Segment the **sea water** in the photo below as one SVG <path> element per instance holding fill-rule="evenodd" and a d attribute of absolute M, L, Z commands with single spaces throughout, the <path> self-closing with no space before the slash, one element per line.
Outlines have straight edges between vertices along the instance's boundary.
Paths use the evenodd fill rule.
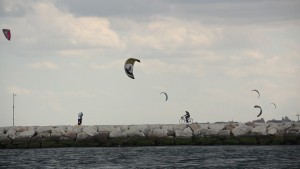
<path fill-rule="evenodd" d="M 85 168 L 83 169 L 92 168 L 148 168 L 253 168 L 257 169 L 276 168 L 296 168 L 300 169 L 300 145 L 286 146 L 279 146 L 160 146 L 138 147 L 100 147 L 78 148 L 58 148 L 36 149 L 0 149 L 0 168 Z"/>

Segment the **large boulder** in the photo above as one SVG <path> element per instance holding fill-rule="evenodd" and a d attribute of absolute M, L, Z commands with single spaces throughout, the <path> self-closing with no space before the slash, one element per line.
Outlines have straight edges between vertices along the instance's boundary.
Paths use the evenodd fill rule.
<path fill-rule="evenodd" d="M 194 124 L 190 124 L 189 126 L 192 130 L 193 131 L 198 130 L 196 129 L 200 129 L 199 125 L 196 123 L 192 123 Z"/>
<path fill-rule="evenodd" d="M 107 125 L 99 125 L 101 126 L 97 126 L 98 130 L 98 132 L 112 132 L 118 130 L 120 131 L 121 130 L 119 126 Z"/>
<path fill-rule="evenodd" d="M 72 126 L 66 126 L 66 131 L 63 133 L 63 137 L 60 139 L 65 140 L 75 140 L 76 139 L 76 135 L 77 135 L 74 130 Z"/>
<path fill-rule="evenodd" d="M 241 136 L 250 134 L 250 133 L 253 128 L 253 127 L 245 125 L 241 123 L 239 125 L 232 130 L 233 135 L 236 136 Z"/>
<path fill-rule="evenodd" d="M 175 124 L 174 126 L 174 130 L 183 130 L 188 127 L 187 126 L 186 124 Z"/>
<path fill-rule="evenodd" d="M 35 135 L 35 131 L 34 127 L 28 127 L 27 130 L 22 130 L 22 132 L 18 133 L 18 134 L 15 138 L 15 140 L 29 140 Z"/>
<path fill-rule="evenodd" d="M 166 129 L 153 129 L 151 133 L 150 131 L 148 137 L 151 138 L 159 138 L 168 137 L 168 130 Z"/>
<path fill-rule="evenodd" d="M 109 137 L 109 132 L 107 131 L 100 131 L 96 136 L 95 134 L 94 139 L 98 142 L 103 144 L 107 144 L 106 143 Z"/>
<path fill-rule="evenodd" d="M 144 133 L 137 128 L 132 128 L 128 130 L 123 132 L 125 134 L 129 137 L 145 137 Z"/>
<path fill-rule="evenodd" d="M 98 134 L 97 129 L 97 127 L 95 126 L 87 126 L 83 128 L 82 132 L 83 132 L 91 136 L 94 136 Z"/>
<path fill-rule="evenodd" d="M 225 125 L 225 130 L 230 130 L 231 131 L 236 127 L 239 125 L 236 123 L 229 123 Z"/>
<path fill-rule="evenodd" d="M 191 128 L 186 128 L 182 131 L 183 130 L 175 130 L 175 136 L 178 137 L 189 138 L 193 136 L 193 130 L 192 132 Z"/>
<path fill-rule="evenodd" d="M 300 127 L 294 127 L 290 128 L 287 130 L 286 131 L 286 135 L 291 136 L 300 136 Z"/>
<path fill-rule="evenodd" d="M 267 133 L 269 135 L 276 135 L 277 133 L 277 129 L 273 128 L 268 128 Z"/>
<path fill-rule="evenodd" d="M 126 133 L 125 135 L 121 130 L 116 130 L 109 133 L 109 138 L 123 138 L 127 137 Z"/>
<path fill-rule="evenodd" d="M 77 134 L 81 133 L 84 127 L 84 126 L 79 125 L 75 125 L 74 127 L 73 125 L 73 131 Z"/>
<path fill-rule="evenodd" d="M 215 124 L 210 124 L 208 125 L 208 129 L 214 129 L 219 131 L 225 129 L 225 124 L 223 123 L 217 123 Z"/>
<path fill-rule="evenodd" d="M 0 126 L 0 135 L 3 134 L 4 134 L 4 128 L 1 128 Z"/>
<path fill-rule="evenodd" d="M 230 137 L 230 135 L 231 131 L 229 130 L 220 130 L 218 134 L 220 137 Z"/>
<path fill-rule="evenodd" d="M 84 132 L 80 132 L 82 133 L 78 133 L 77 136 L 76 141 L 79 142 L 85 141 L 89 141 L 93 140 L 93 137 Z"/>
<path fill-rule="evenodd" d="M 216 129 L 212 129 L 200 128 L 202 129 L 195 130 L 194 133 L 195 136 L 199 136 L 203 137 L 210 136 L 218 136 L 219 132 L 220 131 Z"/>
<path fill-rule="evenodd" d="M 2 143 L 4 145 L 10 142 L 10 139 L 9 139 L 7 134 L 0 134 L 0 147 Z"/>
<path fill-rule="evenodd" d="M 174 131 L 174 125 L 163 125 L 162 128 L 163 130 Z"/>
<path fill-rule="evenodd" d="M 139 131 L 145 133 L 146 133 L 151 129 L 147 126 L 149 125 L 131 125 L 133 126 L 129 126 L 129 130 L 134 130 Z"/>
<path fill-rule="evenodd" d="M 43 135 L 43 137 L 47 138 L 49 140 L 53 140 L 51 141 L 58 140 L 59 140 L 61 136 L 62 137 L 65 133 L 65 132 L 64 128 L 58 127 L 54 127 L 51 129 L 50 136 Z"/>
<path fill-rule="evenodd" d="M 38 126 L 36 130 L 37 134 L 50 133 L 51 133 L 51 132 L 53 128 L 52 126 Z"/>
<path fill-rule="evenodd" d="M 198 123 L 199 128 L 204 129 L 208 129 L 208 126 L 211 124 L 207 123 Z"/>
<path fill-rule="evenodd" d="M 156 129 L 161 129 L 161 125 L 159 124 L 151 124 L 153 125 L 148 125 L 148 126 L 151 130 Z"/>
<path fill-rule="evenodd" d="M 17 131 L 16 133 L 16 128 L 14 127 L 10 127 L 6 133 L 7 134 L 9 138 L 13 139 L 16 137 Z"/>
<path fill-rule="evenodd" d="M 262 126 L 257 126 L 251 130 L 251 134 L 254 135 L 267 135 L 267 129 L 266 125 L 260 125 Z"/>

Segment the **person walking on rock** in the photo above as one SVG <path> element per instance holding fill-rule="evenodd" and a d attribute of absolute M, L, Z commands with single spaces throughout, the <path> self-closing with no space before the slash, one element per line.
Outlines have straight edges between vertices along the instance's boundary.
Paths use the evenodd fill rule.
<path fill-rule="evenodd" d="M 79 113 L 78 114 L 78 125 L 81 125 L 82 123 L 82 119 L 83 113 L 81 112 Z"/>

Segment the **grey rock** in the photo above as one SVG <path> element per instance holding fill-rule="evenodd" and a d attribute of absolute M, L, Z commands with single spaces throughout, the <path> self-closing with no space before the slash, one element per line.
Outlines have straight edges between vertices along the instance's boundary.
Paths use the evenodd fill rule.
<path fill-rule="evenodd" d="M 108 140 L 109 136 L 109 131 L 104 131 L 100 132 L 96 135 L 94 137 L 95 140 L 99 142 L 106 142 Z"/>
<path fill-rule="evenodd" d="M 210 129 L 202 128 L 200 129 L 199 129 L 195 131 L 194 130 L 194 135 L 199 136 L 217 136 L 219 132 L 219 130 L 215 129 Z"/>
<path fill-rule="evenodd" d="M 163 125 L 162 128 L 163 130 L 174 131 L 174 126 L 172 125 Z"/>
<path fill-rule="evenodd" d="M 290 128 L 286 130 L 286 134 L 290 136 L 298 136 L 300 133 L 300 127 L 294 127 Z"/>
<path fill-rule="evenodd" d="M 180 130 L 175 130 L 175 135 L 176 137 L 185 138 L 189 138 L 193 136 L 192 132 L 187 132 Z M 190 127 L 189 129 L 191 130 Z"/>
<path fill-rule="evenodd" d="M 10 142 L 10 139 L 9 139 L 7 134 L 0 134 L 0 144 L 3 143 L 5 144 Z"/>
<path fill-rule="evenodd" d="M 150 130 L 157 129 L 161 129 L 161 125 L 155 124 L 151 125 L 149 125 Z"/>
<path fill-rule="evenodd" d="M 16 137 L 17 131 L 16 133 L 16 128 L 14 127 L 10 127 L 12 128 L 9 128 L 6 134 L 7 134 L 9 138 L 14 139 Z"/>
<path fill-rule="evenodd" d="M 147 128 L 151 129 L 147 126 L 149 125 L 131 125 L 133 126 L 129 126 L 129 130 L 134 130 L 142 132 L 145 132 L 149 129 Z"/>
<path fill-rule="evenodd" d="M 111 132 L 119 130 L 120 132 L 121 128 L 120 127 L 111 125 L 100 125 L 102 126 L 97 126 L 98 128 L 98 132 L 103 132 L 101 131 L 105 132 L 106 131 Z"/>
<path fill-rule="evenodd" d="M 36 131 L 38 134 L 47 133 L 51 133 L 51 132 L 53 128 L 52 126 L 40 126 L 38 127 L 37 127 Z"/>
<path fill-rule="evenodd" d="M 145 137 L 144 133 L 138 129 L 137 128 L 133 128 L 128 130 L 123 132 L 125 134 L 129 137 Z"/>
<path fill-rule="evenodd" d="M 253 128 L 253 127 L 245 125 L 241 123 L 239 125 L 232 130 L 232 132 L 234 136 L 238 136 L 250 134 L 250 133 Z"/>
<path fill-rule="evenodd" d="M 64 129 L 59 127 L 54 127 L 56 128 L 52 128 L 51 131 L 52 135 L 53 133 L 57 133 L 64 134 L 65 132 L 65 130 Z"/>
<path fill-rule="evenodd" d="M 16 138 L 24 139 L 28 138 L 29 139 L 35 135 L 35 129 L 32 127 L 28 127 L 30 128 L 26 128 L 28 129 L 24 131 L 19 133 L 18 134 Z"/>
<path fill-rule="evenodd" d="M 219 131 L 225 129 L 225 124 L 219 123 L 217 124 L 210 124 L 208 125 L 208 129 L 214 129 Z"/>
<path fill-rule="evenodd" d="M 63 127 L 53 127 L 51 130 L 50 136 L 47 138 L 50 140 L 59 140 L 65 133 L 65 128 Z"/>
<path fill-rule="evenodd" d="M 251 130 L 251 134 L 254 135 L 267 135 L 267 126 L 265 125 L 260 125 L 262 126 L 257 126 Z"/>
<path fill-rule="evenodd" d="M 218 134 L 220 137 L 230 137 L 230 135 L 231 131 L 229 130 L 220 130 Z"/>
<path fill-rule="evenodd" d="M 182 131 L 188 133 L 192 134 L 193 132 L 191 128 L 189 127 L 186 128 Z"/>
<path fill-rule="evenodd" d="M 236 127 L 239 125 L 235 123 L 229 123 L 225 125 L 225 130 L 230 130 L 231 131 Z"/>
<path fill-rule="evenodd" d="M 0 126 L 0 135 L 3 134 L 4 134 L 4 128 L 1 128 Z"/>
<path fill-rule="evenodd" d="M 74 127 L 73 125 L 73 130 L 76 134 L 81 133 L 84 127 L 84 126 L 79 125 L 75 125 Z"/>
<path fill-rule="evenodd" d="M 28 130 L 28 127 L 18 126 L 19 127 L 15 127 L 15 131 L 18 133 L 23 132 Z"/>
<path fill-rule="evenodd" d="M 78 133 L 77 136 L 76 141 L 88 141 L 93 140 L 93 137 L 87 134 L 88 133 L 80 132 L 82 133 Z"/>
<path fill-rule="evenodd" d="M 125 134 L 120 130 L 115 130 L 117 131 L 113 131 L 109 133 L 109 138 L 124 138 L 128 136 Z"/>
<path fill-rule="evenodd" d="M 62 135 L 71 139 L 75 139 L 76 137 L 76 133 L 73 131 L 68 131 L 68 130 Z"/>
<path fill-rule="evenodd" d="M 267 134 L 272 135 L 276 135 L 277 133 L 277 129 L 273 128 L 269 128 L 267 132 Z"/>
<path fill-rule="evenodd" d="M 188 126 L 190 127 L 192 131 L 194 131 L 198 129 L 200 129 L 199 125 L 195 123 L 191 124 Z"/>
<path fill-rule="evenodd" d="M 97 129 L 97 127 L 95 126 L 87 126 L 83 128 L 82 132 L 83 132 L 91 136 L 94 136 L 98 134 Z"/>
<path fill-rule="evenodd" d="M 174 130 L 180 130 L 183 131 L 186 127 L 187 129 L 187 125 L 185 124 L 175 124 L 174 126 Z"/>
<path fill-rule="evenodd" d="M 148 137 L 153 138 L 160 138 L 169 137 L 168 134 L 168 130 L 164 129 L 153 129 L 152 132 L 149 133 Z"/>
<path fill-rule="evenodd" d="M 211 124 L 206 123 L 208 124 L 198 123 L 198 126 L 202 129 L 208 129 L 208 126 Z"/>

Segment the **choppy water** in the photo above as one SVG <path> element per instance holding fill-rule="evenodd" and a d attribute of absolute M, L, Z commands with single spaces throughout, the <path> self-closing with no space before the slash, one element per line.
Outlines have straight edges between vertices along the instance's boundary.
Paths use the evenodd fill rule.
<path fill-rule="evenodd" d="M 296 146 L 174 146 L 152 147 L 108 147 L 86 148 L 62 148 L 40 149 L 0 149 L 0 168 L 86 168 L 171 168 L 256 168 L 254 169 L 263 168 L 300 168 L 300 145 Z"/>

